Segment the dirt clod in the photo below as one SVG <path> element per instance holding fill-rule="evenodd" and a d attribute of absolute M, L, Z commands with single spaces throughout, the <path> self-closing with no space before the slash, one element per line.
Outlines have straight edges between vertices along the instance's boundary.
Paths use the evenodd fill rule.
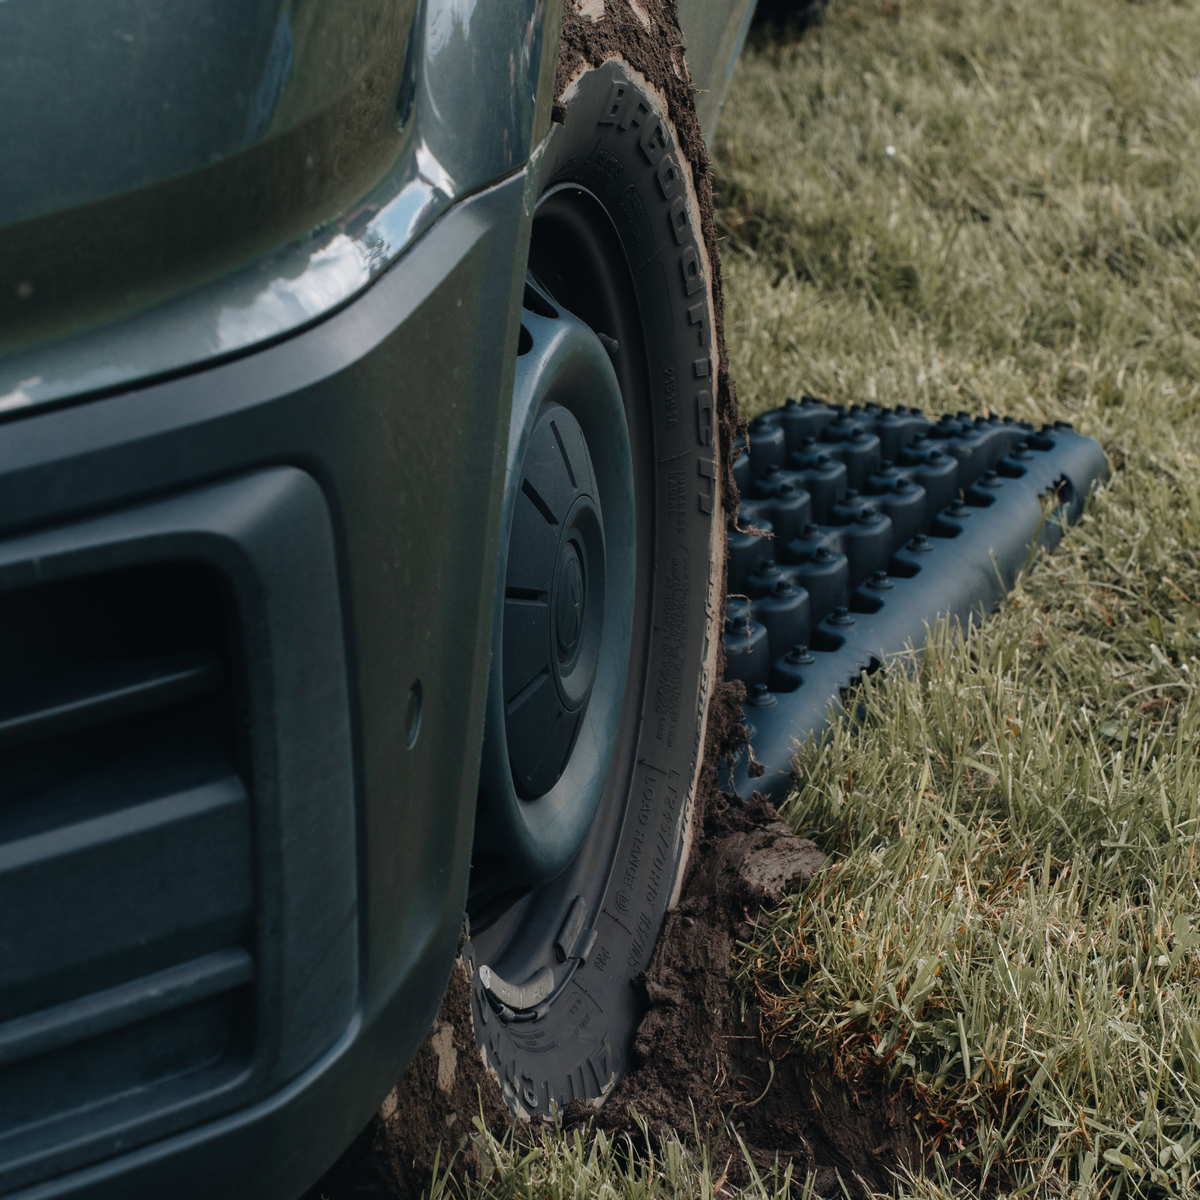
<path fill-rule="evenodd" d="M 770 820 L 765 824 L 750 831 L 730 834 L 715 846 L 711 857 L 702 863 L 697 878 L 697 886 L 707 888 L 712 894 L 725 894 L 741 899 L 744 904 L 761 908 L 777 904 L 787 895 L 801 890 L 825 862 L 825 855 L 809 840 L 795 837 L 789 827 L 781 821 Z"/>

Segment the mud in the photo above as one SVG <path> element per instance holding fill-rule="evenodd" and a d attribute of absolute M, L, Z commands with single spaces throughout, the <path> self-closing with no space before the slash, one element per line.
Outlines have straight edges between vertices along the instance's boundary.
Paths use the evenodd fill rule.
<path fill-rule="evenodd" d="M 902 1101 L 882 1092 L 850 1094 L 840 1083 L 808 1068 L 797 1055 L 772 1062 L 764 1048 L 755 1019 L 738 1020 L 730 1005 L 735 944 L 749 938 L 762 911 L 806 886 L 826 860 L 814 843 L 794 835 L 765 800 L 737 810 L 715 791 L 709 795 L 703 838 L 678 907 L 670 914 L 651 965 L 640 981 L 647 1007 L 635 1044 L 634 1067 L 595 1120 L 601 1127 L 637 1133 L 635 1110 L 655 1134 L 677 1131 L 690 1140 L 697 1132 L 714 1150 L 733 1185 L 748 1182 L 749 1172 L 734 1130 L 760 1173 L 791 1162 L 797 1192 L 811 1174 L 817 1196 L 859 1195 L 891 1189 L 893 1175 L 917 1163 L 920 1145 Z M 568 1119 L 585 1119 L 585 1113 L 568 1113 Z"/>
<path fill-rule="evenodd" d="M 760 1174 L 790 1163 L 797 1195 L 811 1174 L 816 1196 L 857 1196 L 890 1191 L 894 1174 L 918 1163 L 919 1147 L 912 1120 L 900 1099 L 881 1090 L 855 1093 L 794 1056 L 770 1060 L 754 1019 L 738 1021 L 731 1007 L 735 943 L 749 939 L 762 912 L 807 885 L 826 860 L 814 843 L 794 835 L 766 800 L 738 809 L 716 790 L 711 772 L 698 811 L 699 841 L 679 904 L 669 915 L 650 967 L 637 981 L 647 1010 L 638 1030 L 629 1072 L 599 1113 L 577 1102 L 562 1117 L 566 1127 L 589 1125 L 642 1137 L 641 1118 L 653 1136 L 677 1132 L 691 1143 L 697 1135 L 711 1147 L 732 1186 L 750 1181 L 739 1137 Z M 308 1194 L 308 1200 L 415 1200 L 428 1190 L 436 1156 L 443 1166 L 454 1155 L 455 1173 L 474 1174 L 479 1166 L 471 1136 L 473 1118 L 481 1113 L 491 1131 L 501 1137 L 512 1123 L 493 1076 L 485 1070 L 473 1037 L 469 1008 L 468 966 L 459 960 L 433 1031 L 400 1084 L 345 1155 Z M 734 737 L 732 728 L 717 724 L 714 739 Z M 518 1136 L 537 1136 L 528 1126 Z"/>

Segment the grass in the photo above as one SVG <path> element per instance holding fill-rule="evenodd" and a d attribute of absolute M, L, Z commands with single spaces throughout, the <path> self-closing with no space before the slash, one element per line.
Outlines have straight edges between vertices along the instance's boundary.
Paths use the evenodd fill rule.
<path fill-rule="evenodd" d="M 1200 11 L 1166 4 L 932 1 L 836 8 L 814 39 L 755 46 L 742 66 L 717 150 L 731 349 L 745 409 L 752 414 L 802 389 L 841 398 L 1067 419 L 1105 444 L 1116 471 L 1083 523 L 978 632 L 936 631 L 917 669 L 885 672 L 863 683 L 857 717 L 800 754 L 802 781 L 784 815 L 835 855 L 836 867 L 775 917 L 743 958 L 742 997 L 760 1008 L 770 1045 L 823 1060 L 853 1088 L 886 1086 L 906 1092 L 933 1160 L 928 1179 L 911 1186 L 1043 1195 L 1196 1194 L 1200 1188 L 1200 874 L 1195 838 L 1200 828 L 1200 426 L 1200 290 L 1195 258 L 1200 220 Z"/>
<path fill-rule="evenodd" d="M 654 1138 L 635 1112 L 641 1126 L 641 1145 L 635 1149 L 630 1138 L 577 1129 L 543 1136 L 533 1146 L 510 1135 L 498 1140 L 481 1120 L 476 1120 L 476 1148 L 484 1165 L 477 1178 L 459 1179 L 451 1163 L 445 1171 L 436 1171 L 430 1200 L 555 1200 L 683 1200 L 719 1200 L 733 1193 L 726 1185 L 731 1159 L 721 1167 L 714 1166 L 706 1149 L 690 1150 L 679 1137 Z M 743 1158 L 752 1182 L 737 1193 L 744 1200 L 777 1200 L 795 1193 L 802 1200 L 812 1200 L 811 1184 L 793 1180 L 790 1166 L 778 1165 L 765 1177 L 757 1171 L 743 1145 Z"/>
<path fill-rule="evenodd" d="M 746 49 L 714 146 L 730 358 L 747 415 L 801 393 L 1071 421 L 1106 446 L 1115 473 L 1055 555 L 1040 564 L 978 631 L 934 630 L 923 659 L 863 681 L 858 712 L 800 751 L 801 784 L 783 814 L 834 856 L 806 894 L 780 908 L 741 953 L 738 1002 L 759 1011 L 772 1051 L 819 1057 L 852 1088 L 893 1088 L 908 1097 L 930 1157 L 924 1175 L 896 1184 L 902 1195 L 1200 1196 L 1200 423 L 1200 8 L 1154 0 L 834 0 L 827 21 L 801 40 L 761 36 Z M 667 1142 L 649 1167 L 610 1141 L 571 1136 L 528 1150 L 491 1142 L 488 1179 L 438 1184 L 472 1196 L 715 1197 L 720 1177 L 704 1157 Z M 753 1196 L 783 1195 L 786 1180 L 757 1180 Z"/>
<path fill-rule="evenodd" d="M 825 25 L 799 43 L 765 41 L 751 47 L 740 65 L 715 148 L 731 364 L 749 415 L 804 389 L 839 399 L 920 402 L 932 410 L 985 407 L 1032 417 L 1097 415 L 1165 396 L 1190 414 L 1200 359 L 1195 251 L 1200 219 L 1200 26 L 1194 5 L 1128 4 L 1121 0 L 1027 0 L 860 5 L 835 0 Z"/>

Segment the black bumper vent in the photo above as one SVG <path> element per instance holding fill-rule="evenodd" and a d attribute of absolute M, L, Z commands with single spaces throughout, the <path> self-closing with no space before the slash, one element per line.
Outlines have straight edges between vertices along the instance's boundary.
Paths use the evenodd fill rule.
<path fill-rule="evenodd" d="M 181 1103 L 242 1073 L 252 1057 L 255 961 L 251 818 L 238 675 L 221 578 L 201 564 L 156 563 L 0 592 L 0 1160 L 25 1157 L 122 1121 L 139 1108 Z"/>

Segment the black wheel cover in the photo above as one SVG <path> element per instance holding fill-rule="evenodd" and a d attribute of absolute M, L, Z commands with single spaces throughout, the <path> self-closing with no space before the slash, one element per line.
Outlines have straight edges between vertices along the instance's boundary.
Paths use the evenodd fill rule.
<path fill-rule="evenodd" d="M 515 388 L 493 640 L 469 912 L 477 932 L 505 913 L 519 896 L 560 876 L 587 840 L 607 779 L 624 710 L 635 587 L 636 512 L 629 439 L 622 394 L 608 355 L 594 332 L 564 309 L 552 307 L 531 283 L 526 292 L 542 311 L 526 313 Z"/>

